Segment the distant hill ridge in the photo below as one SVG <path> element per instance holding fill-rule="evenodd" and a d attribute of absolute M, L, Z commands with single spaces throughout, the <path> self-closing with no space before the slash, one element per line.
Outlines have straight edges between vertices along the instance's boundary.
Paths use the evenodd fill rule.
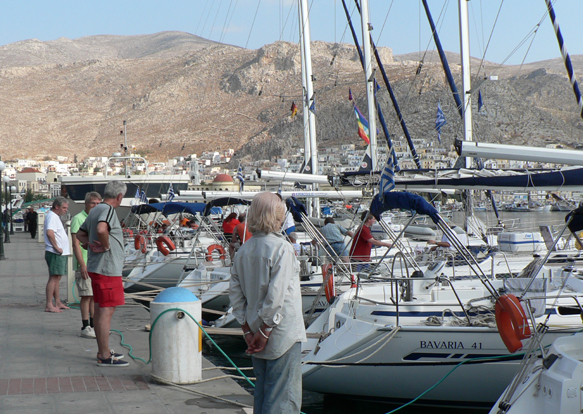
<path fill-rule="evenodd" d="M 167 31 L 154 34 L 126 36 L 108 35 L 89 36 L 76 39 L 70 39 L 63 37 L 56 40 L 44 42 L 36 39 L 31 39 L 13 43 L 0 47 L 0 68 L 35 66 L 53 64 L 63 64 L 96 59 L 100 60 L 111 59 L 135 59 L 150 58 L 165 59 L 182 55 L 203 48 L 220 44 L 188 33 L 175 31 Z"/>

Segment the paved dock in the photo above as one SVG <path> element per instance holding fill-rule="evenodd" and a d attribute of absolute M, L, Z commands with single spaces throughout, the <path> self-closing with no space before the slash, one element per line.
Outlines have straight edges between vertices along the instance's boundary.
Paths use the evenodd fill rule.
<path fill-rule="evenodd" d="M 44 260 L 44 244 L 31 239 L 28 233 L 18 232 L 10 236 L 11 243 L 4 245 L 7 259 L 0 261 L 0 414 L 53 414 L 125 414 L 129 413 L 152 414 L 169 413 L 210 414 L 245 413 L 253 410 L 214 398 L 218 397 L 252 407 L 252 396 L 229 377 L 178 387 L 156 384 L 151 379 L 151 366 L 130 358 L 127 349 L 120 346 L 120 336 L 112 332 L 109 345 L 131 362 L 129 367 L 104 368 L 96 365 L 97 341 L 80 337 L 81 320 L 79 309 L 65 310 L 60 314 L 45 313 L 45 288 L 48 277 L 47 267 Z M 129 300 L 125 306 L 117 308 L 111 327 L 122 332 L 126 343 L 133 347 L 132 354 L 147 360 L 149 355 L 148 334 L 144 328 L 150 321 L 149 312 Z M 203 370 L 203 380 L 225 375 L 220 369 Z M 66 277 L 61 280 L 61 298 L 66 299 Z M 213 368 L 210 363 L 204 359 L 202 368 Z"/>

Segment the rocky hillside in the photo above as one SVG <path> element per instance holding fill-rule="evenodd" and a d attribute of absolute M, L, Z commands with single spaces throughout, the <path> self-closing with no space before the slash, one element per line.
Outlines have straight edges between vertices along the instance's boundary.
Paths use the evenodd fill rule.
<path fill-rule="evenodd" d="M 3 107 L 0 122 L 0 153 L 4 159 L 56 156 L 103 156 L 119 150 L 123 140 L 119 133 L 126 119 L 129 144 L 153 160 L 211 150 L 234 148 L 240 158 L 255 159 L 287 154 L 292 147 L 303 147 L 303 129 L 301 111 L 302 90 L 299 45 L 281 41 L 253 51 L 216 43 L 186 33 L 165 32 L 141 36 L 99 36 L 44 42 L 29 40 L 0 47 L 0 101 Z M 477 113 L 477 91 L 474 102 L 475 140 L 542 146 L 553 141 L 574 147 L 582 144 L 582 124 L 574 97 L 559 59 L 516 67 L 495 65 L 487 62 L 479 70 L 474 85 L 486 74 L 489 78 L 480 85 L 485 106 Z M 360 143 L 348 93 L 350 87 L 362 112 L 366 113 L 364 79 L 356 51 L 352 45 L 314 42 L 312 48 L 315 83 L 318 143 L 323 146 L 345 142 Z M 448 145 L 461 134 L 461 122 L 440 66 L 431 54 L 426 55 L 423 66 L 419 69 L 418 55 L 393 57 L 390 49 L 384 48 L 381 55 L 412 138 L 437 139 L 434 129 L 437 101 L 441 101 L 448 123 L 442 130 L 443 145 Z M 400 137 L 402 133 L 378 70 L 377 77 L 383 89 L 379 96 L 392 137 Z M 449 60 L 460 89 L 458 56 L 450 52 Z M 298 116 L 290 118 L 290 108 L 293 101 L 301 108 Z M 573 57 L 576 70 L 583 65 L 583 58 Z"/>

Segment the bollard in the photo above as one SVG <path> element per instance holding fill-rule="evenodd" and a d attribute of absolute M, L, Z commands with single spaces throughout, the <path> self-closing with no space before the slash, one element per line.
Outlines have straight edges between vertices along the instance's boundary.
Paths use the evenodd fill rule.
<path fill-rule="evenodd" d="M 152 365 L 152 376 L 154 380 L 164 380 L 179 384 L 188 384 L 196 382 L 202 379 L 202 332 L 197 325 L 186 313 L 178 311 L 170 311 L 162 315 L 154 325 L 155 319 L 167 309 L 180 308 L 187 312 L 199 322 L 201 318 L 201 302 L 192 292 L 187 289 L 179 287 L 172 287 L 161 292 L 150 304 L 150 311 L 152 328 L 151 339 Z"/>

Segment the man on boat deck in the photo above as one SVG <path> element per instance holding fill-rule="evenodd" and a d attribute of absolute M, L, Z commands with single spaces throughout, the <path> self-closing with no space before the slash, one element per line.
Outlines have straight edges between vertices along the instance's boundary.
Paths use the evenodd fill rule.
<path fill-rule="evenodd" d="M 330 245 L 325 248 L 334 259 L 336 256 L 340 257 L 343 262 L 348 263 L 348 256 L 346 247 L 344 243 L 345 234 L 353 238 L 354 233 L 335 223 L 333 218 L 327 217 L 324 222 L 324 226 L 319 231 L 329 244 Z"/>
<path fill-rule="evenodd" d="M 427 244 L 431 244 L 436 245 L 431 248 L 431 252 L 435 250 L 439 247 L 455 250 L 447 236 L 443 234 L 441 241 L 437 242 L 436 240 L 428 240 Z M 461 233 L 454 230 L 458 239 L 463 246 L 468 246 L 468 240 L 466 232 Z M 453 229 L 457 226 L 448 219 L 444 219 L 451 229 Z"/>
<path fill-rule="evenodd" d="M 233 258 L 235 253 L 246 241 L 252 237 L 252 234 L 249 230 L 246 221 L 246 213 L 241 213 L 238 218 L 240 223 L 236 225 L 233 231 L 232 241 L 229 245 L 229 253 L 231 258 Z"/>
<path fill-rule="evenodd" d="M 122 270 L 124 258 L 124 244 L 122 228 L 114 208 L 119 207 L 127 190 L 126 184 L 117 180 L 112 180 L 106 186 L 104 192 L 104 201 L 90 211 L 87 218 L 78 231 L 76 236 L 79 240 L 83 248 L 89 247 L 87 266 L 88 273 L 91 278 L 94 295 L 95 312 L 94 319 L 98 347 L 97 360 L 97 365 L 107 367 L 122 367 L 130 365 L 127 361 L 122 361 L 124 354 L 117 354 L 109 348 L 109 336 L 112 318 L 116 307 L 125 304 L 122 276 Z"/>
<path fill-rule="evenodd" d="M 80 298 L 80 308 L 82 320 L 81 337 L 90 338 L 95 338 L 94 325 L 93 321 L 94 312 L 93 291 L 91 285 L 91 280 L 87 271 L 87 250 L 82 248 L 76 234 L 87 217 L 89 212 L 102 201 L 101 195 L 96 192 L 88 192 L 85 197 L 84 210 L 73 217 L 70 229 L 72 237 L 73 252 L 74 254 L 73 268 L 75 271 L 75 282 L 78 288 Z"/>
<path fill-rule="evenodd" d="M 45 312 L 60 313 L 64 309 L 70 309 L 60 301 L 59 294 L 61 276 L 66 274 L 67 270 L 67 256 L 71 254 L 69 246 L 69 240 L 60 217 L 66 214 L 68 209 L 68 201 L 63 197 L 57 197 L 53 202 L 51 210 L 46 214 L 44 224 L 45 257 L 49 270 L 49 280 L 46 286 L 46 305 Z M 53 306 L 53 297 L 55 302 Z"/>
<path fill-rule="evenodd" d="M 378 241 L 372 236 L 370 228 L 374 224 L 375 220 L 374 216 L 370 212 L 366 211 L 360 216 L 363 222 L 360 228 L 355 232 L 355 236 L 350 253 L 351 261 L 356 262 L 362 262 L 362 264 L 357 264 L 355 269 L 357 272 L 365 269 L 370 261 L 372 245 L 379 246 L 383 246 L 389 248 L 393 246 L 389 243 Z"/>

